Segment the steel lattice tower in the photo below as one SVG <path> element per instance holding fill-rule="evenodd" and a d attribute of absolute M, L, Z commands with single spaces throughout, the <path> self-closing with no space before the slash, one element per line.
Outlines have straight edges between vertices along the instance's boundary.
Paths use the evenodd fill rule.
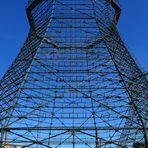
<path fill-rule="evenodd" d="M 51 148 L 131 148 L 134 144 L 138 142 L 142 144 L 147 148 L 148 140 L 148 82 L 145 76 L 132 57 L 121 39 L 117 29 L 117 25 L 121 10 L 118 0 L 29 0 L 28 5 L 26 9 L 30 25 L 30 33 L 20 52 L 0 82 L 0 101 L 1 147 L 8 144 L 13 145 L 19 145 L 23 147 L 38 148 L 42 148 L 46 147 Z"/>

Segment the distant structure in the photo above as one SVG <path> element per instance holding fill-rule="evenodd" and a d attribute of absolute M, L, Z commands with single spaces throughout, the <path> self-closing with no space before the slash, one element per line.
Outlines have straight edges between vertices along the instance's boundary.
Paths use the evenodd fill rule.
<path fill-rule="evenodd" d="M 10 144 L 12 145 L 10 145 L 8 141 L 8 132 L 5 132 L 5 139 L 4 144 L 1 145 L 2 148 L 28 148 L 26 147 L 15 145 Z"/>
<path fill-rule="evenodd" d="M 21 146 L 9 145 L 4 145 L 3 148 L 23 148 Z"/>
<path fill-rule="evenodd" d="M 20 52 L 0 82 L 0 147 L 13 148 L 18 145 L 22 148 L 93 148 L 132 148 L 140 145 L 146 148 L 148 148 L 148 82 L 145 76 L 132 57 L 120 37 L 117 29 L 117 25 L 121 11 L 119 1 L 115 0 L 29 0 L 26 10 L 30 25 L 30 33 Z"/>
<path fill-rule="evenodd" d="M 145 143 L 140 143 L 138 142 L 134 144 L 133 147 L 136 148 L 145 148 Z"/>

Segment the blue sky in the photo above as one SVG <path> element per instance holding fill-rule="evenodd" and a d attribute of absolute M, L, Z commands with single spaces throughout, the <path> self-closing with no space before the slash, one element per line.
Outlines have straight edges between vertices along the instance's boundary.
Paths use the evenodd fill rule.
<path fill-rule="evenodd" d="M 29 25 L 27 19 L 26 13 L 25 12 L 25 8 L 27 1 L 28 0 L 10 0 L 4 1 L 0 0 L 0 20 L 1 18 L 0 27 L 0 78 L 1 78 L 12 62 L 16 56 L 25 41 L 26 38 L 29 30 Z M 139 65 L 143 68 L 147 70 L 148 70 L 148 40 L 147 42 L 148 36 L 148 0 L 142 0 L 142 2 L 139 0 L 121 0 L 122 12 L 118 27 L 122 37 L 130 51 L 134 56 Z"/>

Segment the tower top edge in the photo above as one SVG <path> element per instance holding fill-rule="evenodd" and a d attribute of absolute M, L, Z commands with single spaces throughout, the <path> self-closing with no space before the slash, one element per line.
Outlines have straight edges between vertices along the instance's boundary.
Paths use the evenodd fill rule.
<path fill-rule="evenodd" d="M 28 7 L 35 1 L 37 0 L 28 0 L 27 7 Z M 120 0 L 112 0 L 113 1 L 118 5 L 120 5 Z M 111 0 L 106 0 L 106 1 L 110 1 Z"/>
<path fill-rule="evenodd" d="M 116 19 L 115 17 L 117 23 L 118 21 L 120 16 L 121 10 L 121 8 L 119 2 L 121 0 L 103 0 L 109 3 L 115 10 L 115 15 Z M 26 10 L 28 18 L 30 19 L 30 15 L 32 10 L 40 3 L 44 1 L 45 0 L 28 0 L 28 4 Z M 100 1 L 98 0 L 93 0 L 96 1 Z"/>

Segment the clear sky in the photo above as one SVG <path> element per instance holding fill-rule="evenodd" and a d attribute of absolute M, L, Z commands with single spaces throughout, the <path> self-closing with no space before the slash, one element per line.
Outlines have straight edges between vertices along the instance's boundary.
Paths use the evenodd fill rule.
<path fill-rule="evenodd" d="M 12 62 L 16 56 L 25 41 L 26 38 L 29 30 L 29 26 L 26 15 L 25 11 L 25 7 L 27 2 L 27 0 L 1 0 L 0 3 L 0 20 L 1 18 L 0 27 L 0 78 L 1 78 Z M 136 60 L 141 67 L 147 70 L 148 70 L 148 0 L 120 0 L 121 2 L 122 9 L 122 13 L 119 24 L 118 25 L 121 35 L 127 46 L 136 59 Z"/>

